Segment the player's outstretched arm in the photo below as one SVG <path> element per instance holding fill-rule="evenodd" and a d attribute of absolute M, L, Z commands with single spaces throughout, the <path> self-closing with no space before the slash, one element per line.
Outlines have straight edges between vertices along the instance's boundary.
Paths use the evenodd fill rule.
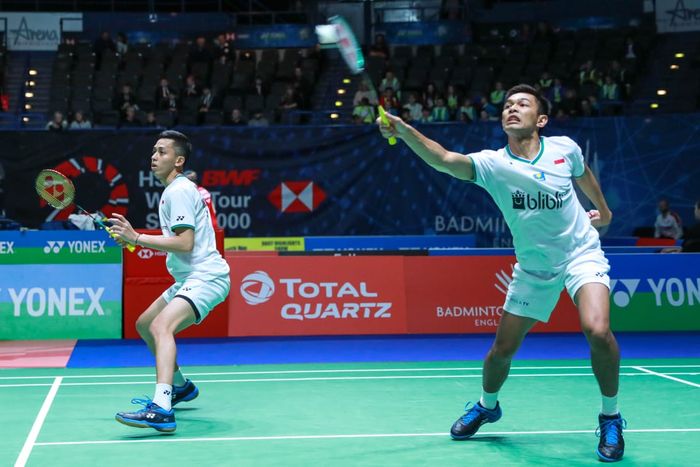
<path fill-rule="evenodd" d="M 457 178 L 470 181 L 474 179 L 474 171 L 472 159 L 468 156 L 446 150 L 445 148 L 438 143 L 428 138 L 411 126 L 404 122 L 401 118 L 388 114 L 386 116 L 389 121 L 389 125 L 384 124 L 379 117 L 376 122 L 379 127 L 383 137 L 388 138 L 392 136 L 402 139 L 415 153 L 429 165 L 437 170 L 451 175 Z"/>
<path fill-rule="evenodd" d="M 597 209 L 589 212 L 589 217 L 594 227 L 602 227 L 611 223 L 612 217 L 612 213 L 609 208 L 598 182 L 589 167 L 586 165 L 584 173 L 582 176 L 575 179 L 578 185 L 586 196 L 589 198 Z"/>
<path fill-rule="evenodd" d="M 167 252 L 182 253 L 188 253 L 192 251 L 194 246 L 194 231 L 189 228 L 181 228 L 175 229 L 176 236 L 168 237 L 161 235 L 156 235 L 140 234 L 134 230 L 129 221 L 122 215 L 115 213 L 109 220 L 112 224 L 110 231 L 117 235 L 121 239 L 129 244 L 142 246 Z"/>

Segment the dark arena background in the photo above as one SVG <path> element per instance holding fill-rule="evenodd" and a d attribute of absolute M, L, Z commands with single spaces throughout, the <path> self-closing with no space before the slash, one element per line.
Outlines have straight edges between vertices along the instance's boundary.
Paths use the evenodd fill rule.
<path fill-rule="evenodd" d="M 624 464 L 696 466 L 700 457 L 700 93 L 700 0 L 456 0 L 450 1 L 0 0 L 0 365 L 0 465 L 52 466 L 145 464 L 338 466 L 377 465 L 590 465 L 596 462 L 596 431 L 601 393 L 591 364 L 590 333 L 565 289 L 548 323 L 537 323 L 518 351 L 500 395 L 504 417 L 466 442 L 452 441 L 449 428 L 468 400 L 479 401 L 483 360 L 492 345 L 517 268 L 513 237 L 494 199 L 482 188 L 434 169 L 402 142 L 390 146 L 377 126 L 378 104 L 451 152 L 464 154 L 503 149 L 509 141 L 501 121 L 507 89 L 522 83 L 532 86 L 552 103 L 543 137 L 567 136 L 577 143 L 614 216 L 598 233 L 609 267 L 609 322 L 621 352 L 619 406 L 626 420 Z M 164 186 L 151 170 L 151 152 L 159 133 L 170 128 L 187 134 L 194 148 L 184 168 L 196 171 L 198 185 L 208 191 L 216 213 L 216 245 L 230 269 L 230 293 L 201 324 L 177 334 L 177 361 L 202 393 L 176 410 L 178 430 L 170 435 L 116 424 L 113 414 L 128 407 L 131 396 L 149 395 L 156 380 L 154 359 L 136 329 L 136 318 L 174 282 L 165 265 L 166 252 L 141 246 L 130 253 L 76 208 L 76 203 L 101 220 L 121 213 L 143 235 L 160 235 L 159 209 Z M 316 29 L 337 15 L 346 19 L 364 54 L 364 74 L 352 74 L 336 45 L 320 39 Z M 37 195 L 35 180 L 42 168 L 63 172 L 75 186 L 75 204 L 57 210 Z M 513 196 L 513 209 L 547 208 L 547 199 Z M 596 208 L 578 187 L 577 196 L 586 211 Z"/>

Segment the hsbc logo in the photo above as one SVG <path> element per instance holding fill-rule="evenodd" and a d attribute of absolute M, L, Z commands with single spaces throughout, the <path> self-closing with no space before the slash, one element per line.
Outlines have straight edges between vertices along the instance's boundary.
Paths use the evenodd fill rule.
<path fill-rule="evenodd" d="M 159 256 L 164 256 L 168 253 L 166 253 L 162 251 L 154 250 L 147 248 L 142 248 L 137 252 L 137 256 L 141 259 L 144 260 L 148 260 L 154 257 Z"/>
<path fill-rule="evenodd" d="M 45 245 L 43 249 L 44 254 L 58 254 L 64 246 L 65 245 L 65 241 L 47 241 L 46 247 Z"/>
<path fill-rule="evenodd" d="M 149 249 L 140 249 L 137 254 L 139 258 L 144 259 L 148 259 L 153 258 L 154 254 L 153 250 Z"/>
<path fill-rule="evenodd" d="M 319 186 L 312 181 L 286 181 L 281 183 L 268 195 L 268 200 L 282 212 L 290 213 L 295 212 L 312 212 L 325 200 L 326 194 Z"/>
<path fill-rule="evenodd" d="M 245 277 L 242 281 L 240 289 L 241 295 L 248 305 L 257 305 L 267 302 L 271 297 L 275 290 L 275 284 L 268 274 L 262 271 L 255 271 Z"/>

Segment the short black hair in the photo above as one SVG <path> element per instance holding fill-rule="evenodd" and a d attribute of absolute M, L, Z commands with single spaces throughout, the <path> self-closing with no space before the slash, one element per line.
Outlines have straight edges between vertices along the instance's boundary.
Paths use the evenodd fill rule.
<path fill-rule="evenodd" d="M 507 100 L 508 98 L 517 93 L 525 93 L 533 95 L 536 99 L 538 103 L 538 115 L 545 115 L 549 116 L 551 111 L 551 104 L 537 89 L 532 86 L 525 84 L 519 84 L 510 88 L 506 93 L 505 99 Z"/>
<path fill-rule="evenodd" d="M 185 159 L 189 158 L 192 151 L 192 145 L 188 137 L 184 134 L 180 132 L 173 130 L 165 130 L 158 135 L 158 139 L 168 139 L 172 140 L 176 155 L 179 156 L 185 157 Z"/>

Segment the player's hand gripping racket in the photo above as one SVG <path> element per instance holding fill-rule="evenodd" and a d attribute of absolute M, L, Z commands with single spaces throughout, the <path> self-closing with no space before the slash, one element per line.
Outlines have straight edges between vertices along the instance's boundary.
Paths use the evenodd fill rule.
<path fill-rule="evenodd" d="M 348 66 L 353 75 L 363 74 L 363 78 L 374 91 L 375 95 L 378 95 L 374 84 L 369 76 L 365 73 L 365 62 L 363 54 L 358 42 L 348 23 L 340 16 L 334 16 L 328 19 L 330 24 L 335 30 L 330 34 L 333 38 L 341 55 Z M 389 122 L 386 116 L 386 112 L 381 105 L 377 107 L 381 121 L 384 125 L 389 126 Z M 395 137 L 391 136 L 388 140 L 390 145 L 395 145 L 397 141 Z M 323 28 L 316 27 L 320 38 L 324 35 Z"/>
<path fill-rule="evenodd" d="M 75 187 L 69 178 L 57 171 L 50 169 L 44 169 L 38 175 L 35 181 L 35 187 L 37 194 L 51 206 L 57 209 L 64 209 L 70 205 L 73 204 L 80 210 L 92 218 L 96 224 L 109 233 L 110 236 L 116 241 L 118 238 L 103 221 L 95 217 L 86 210 L 76 203 L 74 203 L 75 193 Z M 131 252 L 135 251 L 135 246 L 127 243 L 126 247 Z"/>

